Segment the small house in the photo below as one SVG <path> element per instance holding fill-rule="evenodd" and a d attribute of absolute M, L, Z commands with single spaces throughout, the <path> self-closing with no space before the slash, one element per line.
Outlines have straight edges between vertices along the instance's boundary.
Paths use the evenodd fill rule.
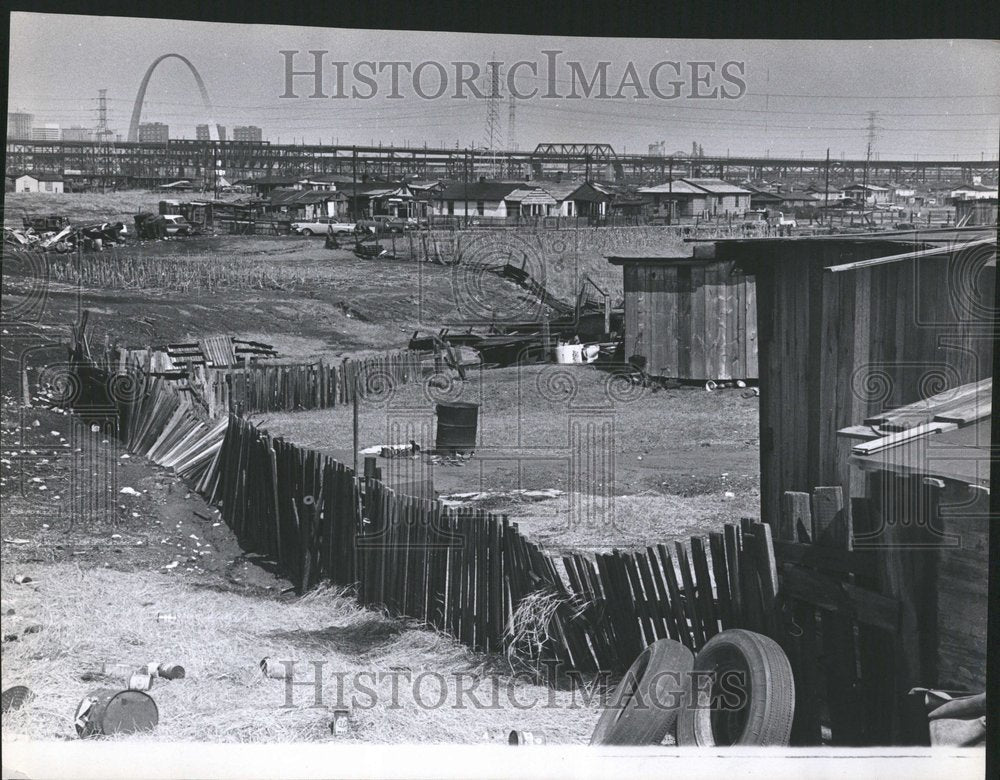
<path fill-rule="evenodd" d="M 556 214 L 557 204 L 555 198 L 543 189 L 531 187 L 521 187 L 508 194 L 505 199 L 506 207 L 508 216 L 532 217 L 544 217 Z"/>
<path fill-rule="evenodd" d="M 588 182 L 570 182 L 568 183 L 544 183 L 539 186 L 555 199 L 555 208 L 553 213 L 558 216 L 572 217 L 601 218 L 607 216 L 607 208 L 612 196 Z"/>
<path fill-rule="evenodd" d="M 641 364 L 649 376 L 687 381 L 754 379 L 758 377 L 757 359 L 757 320 L 754 280 L 735 267 L 733 261 L 716 261 L 713 245 L 696 245 L 691 256 L 665 256 L 646 252 L 608 256 L 608 263 L 622 266 L 625 303 L 625 359 L 634 364 Z"/>
<path fill-rule="evenodd" d="M 948 197 L 955 199 L 966 199 L 970 200 L 996 198 L 998 197 L 998 186 L 989 186 L 981 184 L 972 183 L 959 185 L 948 193 Z"/>
<path fill-rule="evenodd" d="M 267 175 L 259 177 L 239 180 L 238 184 L 249 186 L 256 197 L 263 198 L 269 197 L 273 190 L 281 188 L 286 189 L 303 189 L 304 187 L 300 182 L 303 177 L 298 175 Z"/>
<path fill-rule="evenodd" d="M 750 197 L 750 210 L 764 210 L 769 212 L 776 212 L 781 210 L 782 196 L 775 192 L 754 188 L 752 187 Z"/>
<path fill-rule="evenodd" d="M 283 214 L 294 220 L 306 220 L 323 217 L 342 217 L 347 211 L 347 197 L 341 192 L 325 190 L 279 188 L 272 191 L 269 200 L 268 210 L 273 213 Z"/>
<path fill-rule="evenodd" d="M 64 193 L 64 178 L 61 174 L 39 173 L 28 173 L 18 176 L 15 180 L 15 192 L 50 193 Z"/>
<path fill-rule="evenodd" d="M 639 188 L 636 193 L 645 203 L 651 216 L 670 219 L 704 217 L 709 217 L 712 197 L 705 189 L 681 180 L 676 180 L 659 185 Z"/>
<path fill-rule="evenodd" d="M 452 183 L 446 187 L 433 193 L 431 200 L 431 209 L 434 214 L 440 216 L 471 216 L 506 217 L 510 213 L 517 213 L 517 209 L 509 213 L 507 199 L 513 192 L 527 188 L 523 183 L 477 181 Z"/>
<path fill-rule="evenodd" d="M 711 194 L 710 211 L 710 216 L 740 215 L 750 208 L 751 192 L 745 188 L 729 183 L 717 178 L 689 178 L 683 180 L 704 190 Z"/>
<path fill-rule="evenodd" d="M 870 205 L 887 204 L 890 199 L 890 192 L 889 188 L 877 185 L 869 184 L 853 183 L 842 188 L 845 197 L 851 198 L 857 202 Z"/>
<path fill-rule="evenodd" d="M 797 209 L 814 208 L 822 204 L 816 200 L 814 195 L 808 191 L 798 190 L 790 190 L 780 194 L 781 204 L 782 211 L 793 211 Z"/>

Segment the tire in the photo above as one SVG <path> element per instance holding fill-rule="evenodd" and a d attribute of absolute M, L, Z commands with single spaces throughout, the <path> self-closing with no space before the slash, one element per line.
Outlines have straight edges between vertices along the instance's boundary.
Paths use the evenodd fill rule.
<path fill-rule="evenodd" d="M 616 688 L 608 705 L 601 714 L 590 741 L 591 745 L 659 745 L 665 736 L 672 731 L 677 721 L 678 711 L 683 707 L 689 676 L 694 660 L 692 652 L 681 643 L 668 639 L 661 639 L 646 647 L 633 663 L 623 679 Z"/>
<path fill-rule="evenodd" d="M 312 230 L 308 229 L 304 229 L 301 231 L 303 235 L 307 237 L 311 237 L 313 234 Z"/>
<path fill-rule="evenodd" d="M 741 629 L 730 629 L 713 636 L 697 654 L 694 661 L 694 671 L 720 673 L 735 671 L 742 674 L 737 683 L 742 690 L 741 703 L 734 708 L 712 707 L 694 691 L 690 702 L 681 710 L 677 724 L 677 746 L 722 746 L 727 745 L 788 746 L 794 712 L 795 692 L 791 666 L 785 653 L 775 641 L 761 634 Z M 713 693 L 722 695 L 726 686 L 719 688 L 713 685 Z M 731 681 L 728 688 L 732 691 L 735 686 Z"/>

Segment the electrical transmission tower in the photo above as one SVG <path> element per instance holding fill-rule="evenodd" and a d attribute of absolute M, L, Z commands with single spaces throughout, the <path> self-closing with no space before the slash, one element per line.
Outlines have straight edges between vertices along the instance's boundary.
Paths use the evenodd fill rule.
<path fill-rule="evenodd" d="M 100 89 L 98 100 L 98 121 L 95 131 L 95 135 L 99 150 L 101 172 L 100 177 L 102 191 L 106 190 L 111 164 L 110 141 L 113 132 L 108 127 L 107 110 L 107 89 Z"/>
<path fill-rule="evenodd" d="M 508 96 L 508 117 L 507 140 L 507 147 L 509 151 L 518 151 L 516 128 L 516 100 L 514 94 Z"/>
<path fill-rule="evenodd" d="M 100 89 L 98 101 L 98 123 L 95 131 L 98 141 L 105 142 L 112 133 L 108 126 L 107 117 L 107 89 Z"/>
<path fill-rule="evenodd" d="M 879 137 L 878 131 L 882 128 L 877 123 L 878 111 L 868 111 L 867 136 L 867 142 L 866 155 L 863 178 L 863 199 L 867 202 L 868 192 L 869 169 L 874 147 Z M 861 209 L 864 210 L 864 202 Z"/>
<path fill-rule="evenodd" d="M 486 105 L 485 142 L 491 173 L 494 178 L 498 177 L 498 154 L 503 144 L 501 125 L 501 105 L 502 97 L 500 88 L 501 82 L 500 63 L 494 61 L 495 55 L 488 64 L 488 71 L 486 75 Z"/>

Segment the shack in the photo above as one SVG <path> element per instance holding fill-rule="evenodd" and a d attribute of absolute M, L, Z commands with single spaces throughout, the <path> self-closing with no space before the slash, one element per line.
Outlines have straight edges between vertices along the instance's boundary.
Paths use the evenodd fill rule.
<path fill-rule="evenodd" d="M 951 230 L 836 236 L 722 240 L 715 242 L 715 263 L 730 262 L 755 280 L 760 407 L 761 512 L 764 520 L 777 517 L 783 491 L 808 491 L 820 485 L 841 486 L 846 496 L 863 497 L 866 493 L 864 477 L 848 463 L 851 445 L 836 432 L 891 409 L 918 401 L 938 392 L 992 376 L 996 233 L 989 230 Z"/>
<path fill-rule="evenodd" d="M 647 374 L 655 377 L 693 381 L 720 380 L 756 380 L 758 376 L 756 296 L 754 279 L 735 267 L 733 260 L 717 260 L 713 245 L 698 245 L 693 256 L 667 256 L 644 253 L 608 256 L 610 264 L 622 266 L 625 303 L 625 359 L 643 365 Z"/>
<path fill-rule="evenodd" d="M 915 686 L 974 692 L 985 690 L 986 669 L 990 507 L 989 494 L 992 395 L 992 378 L 941 392 L 911 405 L 870 417 L 838 433 L 852 447 L 850 461 L 866 479 L 866 516 L 854 518 L 854 550 L 873 550 L 888 594 L 901 600 L 901 625 L 895 641 L 897 698 Z M 909 730 L 919 730 L 921 711 L 911 713 Z"/>

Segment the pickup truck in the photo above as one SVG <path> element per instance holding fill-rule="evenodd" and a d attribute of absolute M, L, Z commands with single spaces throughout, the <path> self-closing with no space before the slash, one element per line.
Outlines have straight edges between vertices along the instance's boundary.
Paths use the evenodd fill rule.
<path fill-rule="evenodd" d="M 305 236 L 324 235 L 331 231 L 336 235 L 354 235 L 358 230 L 358 226 L 354 223 L 340 221 L 334 218 L 326 217 L 320 217 L 308 221 L 292 222 L 291 227 L 292 231 Z"/>

